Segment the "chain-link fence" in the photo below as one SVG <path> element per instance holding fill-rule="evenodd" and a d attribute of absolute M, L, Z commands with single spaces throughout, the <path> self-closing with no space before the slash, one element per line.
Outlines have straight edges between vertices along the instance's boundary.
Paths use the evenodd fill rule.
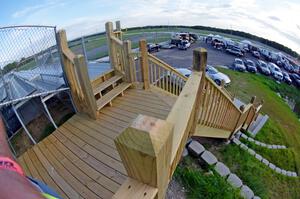
<path fill-rule="evenodd" d="M 0 67 L 1 71 L 0 78 L 0 104 L 32 95 L 36 95 L 42 92 L 56 90 L 64 86 L 65 84 L 63 77 L 63 72 L 61 64 L 60 55 L 57 44 L 56 35 L 56 28 L 48 26 L 16 26 L 14 27 L 8 27 L 0 28 Z"/>

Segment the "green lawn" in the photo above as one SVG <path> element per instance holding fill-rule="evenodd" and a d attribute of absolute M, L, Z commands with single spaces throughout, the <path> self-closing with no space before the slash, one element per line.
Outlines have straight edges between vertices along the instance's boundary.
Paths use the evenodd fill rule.
<path fill-rule="evenodd" d="M 198 164 L 196 160 L 186 156 L 176 170 L 174 174 L 175 179 L 183 185 L 187 191 L 187 198 L 194 199 L 229 199 L 240 198 L 239 191 L 235 189 L 230 185 L 220 176 L 212 170 L 210 169 L 205 169 L 199 168 Z"/>
<path fill-rule="evenodd" d="M 276 92 L 298 99 L 300 95 L 300 91 L 293 87 L 283 84 L 278 84 L 273 80 L 261 75 L 257 75 L 246 73 L 242 73 L 226 69 L 218 69 L 222 72 L 227 74 L 231 78 L 232 84 L 227 89 L 232 92 L 238 97 L 247 103 L 250 101 L 251 97 L 255 95 L 259 99 L 263 99 L 265 103 L 263 104 L 262 112 L 269 115 L 270 119 L 260 132 L 257 134 L 256 139 L 269 144 L 282 144 L 288 146 L 288 150 L 276 151 L 267 150 L 257 147 L 252 147 L 258 152 L 279 166 L 288 169 L 292 169 L 300 174 L 300 123 L 296 114 L 292 112 L 284 100 L 277 95 Z M 300 179 L 285 177 L 272 171 L 264 165 L 260 163 L 252 156 L 232 145 L 222 147 L 217 153 L 217 156 L 229 166 L 231 170 L 237 173 L 247 185 L 251 187 L 257 194 L 263 198 L 300 198 Z"/>

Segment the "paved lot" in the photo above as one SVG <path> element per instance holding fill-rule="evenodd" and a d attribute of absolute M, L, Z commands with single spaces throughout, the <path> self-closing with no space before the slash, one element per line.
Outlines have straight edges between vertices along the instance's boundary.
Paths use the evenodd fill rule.
<path fill-rule="evenodd" d="M 208 64 L 214 66 L 220 65 L 225 66 L 231 66 L 236 56 L 229 54 L 224 51 L 217 50 L 211 46 L 211 45 L 201 41 L 198 41 L 185 51 L 183 50 L 178 50 L 177 48 L 171 49 L 165 49 L 153 54 L 156 56 L 172 66 L 178 68 L 187 68 L 191 66 L 192 62 L 193 50 L 196 48 L 202 47 L 207 49 L 208 53 Z M 243 57 L 243 59 L 248 58 L 255 62 L 258 60 L 249 53 L 245 53 L 247 54 Z"/>

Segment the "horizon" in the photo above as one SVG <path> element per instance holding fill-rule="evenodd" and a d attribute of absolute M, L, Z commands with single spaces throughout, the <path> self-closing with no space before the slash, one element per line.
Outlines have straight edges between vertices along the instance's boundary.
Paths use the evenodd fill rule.
<path fill-rule="evenodd" d="M 123 28 L 158 25 L 164 25 L 205 26 L 242 31 L 270 40 L 274 41 L 290 48 L 300 54 L 300 40 L 299 36 L 300 28 L 300 22 L 298 25 L 293 19 L 297 19 L 298 10 L 300 10 L 300 3 L 295 0 L 291 0 L 287 2 L 275 1 L 266 1 L 262 2 L 254 0 L 248 1 L 229 0 L 223 1 L 214 0 L 208 3 L 204 2 L 194 2 L 190 0 L 177 0 L 173 1 L 167 0 L 154 0 L 150 2 L 145 0 L 139 1 L 135 0 L 117 1 L 112 2 L 104 0 L 89 0 L 83 3 L 77 0 L 73 1 L 69 0 L 62 1 L 56 0 L 29 0 L 25 2 L 19 2 L 15 0 L 3 2 L 3 12 L 0 13 L 0 26 L 23 25 L 27 24 L 56 26 L 60 29 L 66 29 L 69 41 L 82 36 L 98 33 L 104 31 L 104 25 L 106 21 L 113 21 L 120 20 Z M 267 7 L 269 8 L 267 12 L 265 11 Z"/>

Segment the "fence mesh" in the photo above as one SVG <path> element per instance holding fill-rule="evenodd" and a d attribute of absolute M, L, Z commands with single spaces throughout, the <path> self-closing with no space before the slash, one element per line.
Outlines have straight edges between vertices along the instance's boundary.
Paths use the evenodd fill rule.
<path fill-rule="evenodd" d="M 0 104 L 6 102 L 39 93 L 47 91 L 57 90 L 65 85 L 60 57 L 57 44 L 55 27 L 43 26 L 20 26 L 16 27 L 10 27 L 0 28 L 0 67 L 1 71 L 0 76 Z"/>

